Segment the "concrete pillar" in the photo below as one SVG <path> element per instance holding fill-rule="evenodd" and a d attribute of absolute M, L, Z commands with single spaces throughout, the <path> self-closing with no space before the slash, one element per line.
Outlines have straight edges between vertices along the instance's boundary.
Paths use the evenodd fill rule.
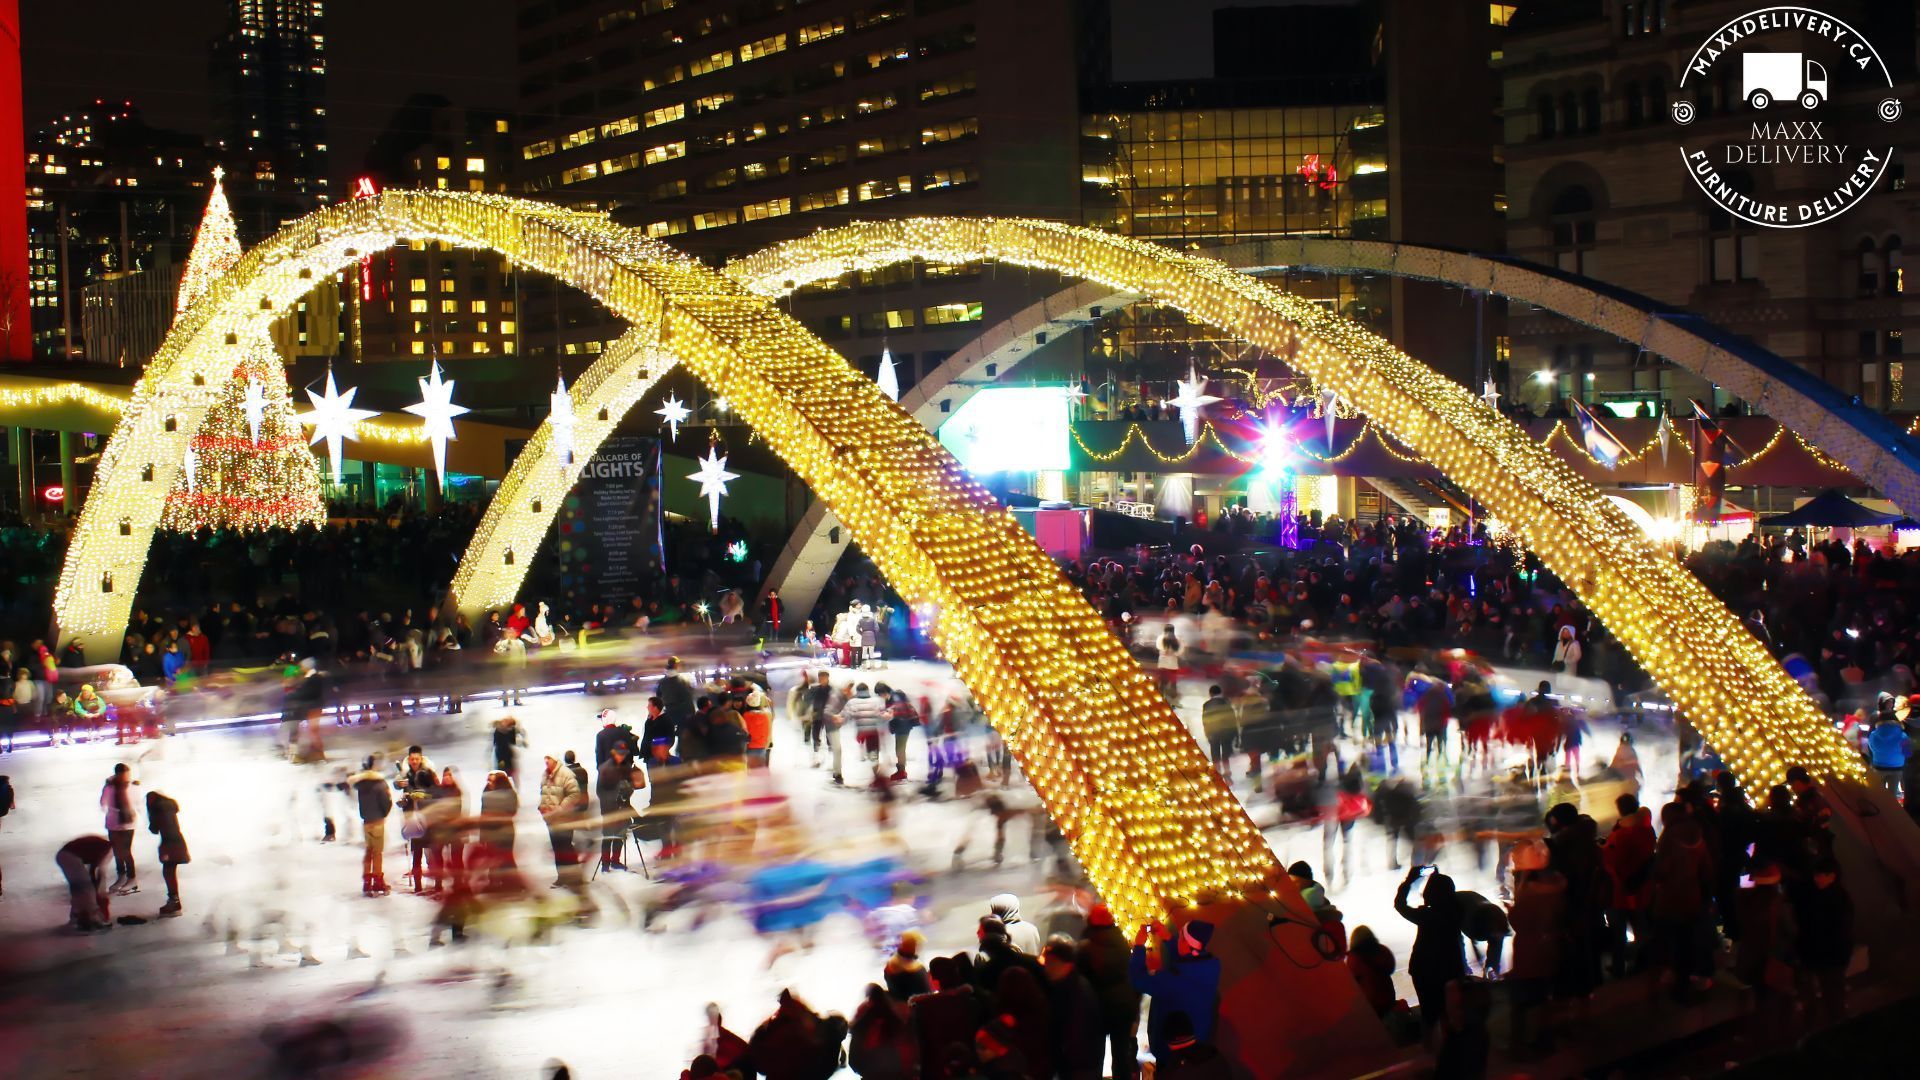
<path fill-rule="evenodd" d="M 76 471 L 74 459 L 74 434 L 67 431 L 59 431 L 58 436 L 58 447 L 61 483 L 63 489 L 62 510 L 63 514 L 71 515 L 77 511 L 79 507 L 76 486 Z"/>
<path fill-rule="evenodd" d="M 419 488 L 422 498 L 422 508 L 429 514 L 438 513 L 442 506 L 443 496 L 437 473 L 429 468 L 423 468 L 419 470 L 420 479 Z"/>
<path fill-rule="evenodd" d="M 362 461 L 361 466 L 361 475 L 360 498 L 371 505 L 378 506 L 377 487 L 377 464 L 372 461 Z"/>
<path fill-rule="evenodd" d="M 36 510 L 35 501 L 36 492 L 33 472 L 32 449 L 32 429 L 14 426 L 9 428 L 9 459 L 15 465 L 20 512 L 23 521 L 33 521 Z"/>

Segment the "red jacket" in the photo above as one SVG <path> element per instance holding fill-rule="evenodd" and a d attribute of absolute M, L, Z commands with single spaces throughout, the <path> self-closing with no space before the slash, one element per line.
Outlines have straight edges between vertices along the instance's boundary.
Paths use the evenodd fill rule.
<path fill-rule="evenodd" d="M 1622 819 L 1610 832 L 1603 847 L 1602 859 L 1614 887 L 1615 904 L 1622 910 L 1638 910 L 1645 907 L 1650 896 L 1651 882 L 1650 865 L 1654 856 L 1656 841 L 1649 810 L 1643 808 L 1630 818 Z"/>

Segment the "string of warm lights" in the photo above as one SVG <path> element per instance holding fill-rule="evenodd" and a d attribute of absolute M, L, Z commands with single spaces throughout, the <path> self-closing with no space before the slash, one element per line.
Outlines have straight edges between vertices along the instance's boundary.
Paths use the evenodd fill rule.
<path fill-rule="evenodd" d="M 55 603 L 61 628 L 117 637 L 187 436 L 160 423 L 171 409 L 194 421 L 207 409 L 205 382 L 230 370 L 245 343 L 319 278 L 406 237 L 496 251 L 518 265 L 582 288 L 634 325 L 658 325 L 659 341 L 752 427 L 832 509 L 848 533 L 910 604 L 937 606 L 936 641 L 1015 753 L 1101 894 L 1124 924 L 1135 928 L 1173 904 L 1288 890 L 1269 847 L 1148 676 L 1021 526 L 915 421 L 827 346 L 780 313 L 767 297 L 808 281 L 915 258 L 946 262 L 995 261 L 1074 274 L 1162 300 L 1298 366 L 1429 459 L 1509 522 L 1611 627 L 1748 783 L 1772 783 L 1793 760 L 1825 772 L 1858 775 L 1860 766 L 1802 691 L 1698 583 L 1642 539 L 1637 528 L 1564 463 L 1464 391 L 1352 323 L 1211 261 L 1073 226 L 993 219 L 900 221 L 847 227 L 769 250 L 728 278 L 596 216 L 498 196 L 395 191 L 317 211 L 256 248 L 183 315 L 136 388 L 125 419 L 103 453 L 96 485 L 76 530 Z M 528 497 L 503 508 L 503 520 L 527 521 L 547 512 Z"/>
<path fill-rule="evenodd" d="M 25 410 L 77 405 L 97 410 L 117 417 L 127 408 L 127 398 L 81 383 L 59 382 L 41 386 L 0 388 L 0 408 L 11 410 Z"/>
<path fill-rule="evenodd" d="M 1175 254 L 1141 242 L 1066 226 L 990 219 L 935 219 L 852 225 L 771 248 L 728 267 L 730 273 L 764 293 L 910 258 L 996 261 L 1082 275 L 1114 288 L 1156 297 L 1273 355 L 1283 355 L 1318 386 L 1338 388 L 1341 397 L 1453 479 L 1514 530 L 1600 616 L 1749 785 L 1780 782 L 1789 763 L 1802 763 L 1822 773 L 1860 776 L 1859 756 L 1838 739 L 1817 707 L 1696 578 L 1652 547 L 1640 530 L 1573 468 L 1527 435 L 1521 427 L 1360 326 L 1209 260 Z"/>

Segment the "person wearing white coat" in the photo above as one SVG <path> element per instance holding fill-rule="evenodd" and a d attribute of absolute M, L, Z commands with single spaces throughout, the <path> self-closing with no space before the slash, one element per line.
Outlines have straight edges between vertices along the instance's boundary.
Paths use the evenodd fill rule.
<path fill-rule="evenodd" d="M 1578 667 L 1583 651 L 1572 626 L 1562 626 L 1559 631 L 1559 638 L 1555 646 L 1552 659 L 1553 670 L 1571 675 L 1578 673 Z"/>

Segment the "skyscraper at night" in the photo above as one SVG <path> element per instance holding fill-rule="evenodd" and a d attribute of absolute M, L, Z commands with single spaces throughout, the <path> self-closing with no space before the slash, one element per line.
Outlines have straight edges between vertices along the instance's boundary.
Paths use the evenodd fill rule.
<path fill-rule="evenodd" d="M 229 0 L 227 26 L 213 44 L 210 70 L 215 121 L 214 140 L 229 166 L 228 184 L 242 238 L 252 243 L 270 233 L 282 221 L 302 215 L 328 200 L 325 83 L 327 67 L 323 0 Z"/>

